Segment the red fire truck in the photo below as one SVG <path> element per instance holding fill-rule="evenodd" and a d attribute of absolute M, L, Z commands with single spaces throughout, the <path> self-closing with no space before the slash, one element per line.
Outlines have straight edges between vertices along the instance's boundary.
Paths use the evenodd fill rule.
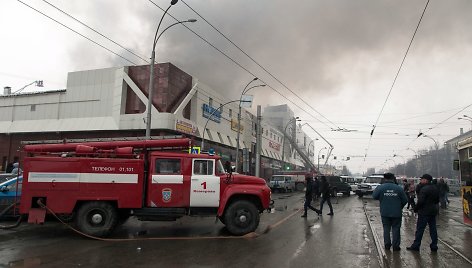
<path fill-rule="evenodd" d="M 261 213 L 271 206 L 271 191 L 263 179 L 247 175 L 226 173 L 219 157 L 205 154 L 191 154 L 181 151 L 190 147 L 190 138 L 164 138 L 163 139 L 115 141 L 106 141 L 24 145 L 23 184 L 20 206 L 20 214 L 28 214 L 28 223 L 43 223 L 47 213 L 52 213 L 71 219 L 79 230 L 89 235 L 102 237 L 109 235 L 119 223 L 131 216 L 135 216 L 140 220 L 162 221 L 175 220 L 183 216 L 217 216 L 233 235 L 243 235 L 254 231 L 258 226 Z"/>

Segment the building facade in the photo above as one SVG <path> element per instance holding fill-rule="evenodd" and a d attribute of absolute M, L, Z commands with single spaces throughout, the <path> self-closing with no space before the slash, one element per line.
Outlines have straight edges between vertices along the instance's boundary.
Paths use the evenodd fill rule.
<path fill-rule="evenodd" d="M 149 65 L 128 66 L 72 72 L 68 76 L 66 89 L 44 92 L 0 95 L 0 150 L 1 170 L 5 170 L 6 164 L 22 159 L 21 150 L 21 141 L 58 140 L 121 137 L 144 137 L 146 129 L 149 75 Z M 209 87 L 170 63 L 162 63 L 155 66 L 154 84 L 151 111 L 151 136 L 176 135 L 185 135 L 194 139 L 194 143 L 206 151 L 211 148 L 225 160 L 235 164 L 236 154 L 237 131 L 240 131 L 240 171 L 243 163 L 247 164 L 246 173 L 254 174 L 255 166 L 255 150 L 256 116 L 243 108 L 239 127 L 237 119 L 239 100 L 230 100 L 217 91 Z M 268 178 L 276 170 L 281 168 L 283 134 L 280 127 L 272 124 L 273 120 L 277 121 L 275 113 L 269 120 L 263 117 L 262 128 L 262 144 L 261 177 Z M 283 160 L 296 167 L 304 166 L 303 162 L 292 153 L 287 153 Z M 283 118 L 281 123 L 285 124 L 291 119 Z M 292 131 L 295 137 L 296 124 Z M 288 152 L 294 151 L 288 146 Z"/>

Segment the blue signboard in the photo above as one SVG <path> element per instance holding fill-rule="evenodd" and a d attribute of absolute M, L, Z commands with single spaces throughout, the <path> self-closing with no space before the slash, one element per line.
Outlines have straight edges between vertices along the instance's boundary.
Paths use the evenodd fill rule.
<path fill-rule="evenodd" d="M 204 103 L 202 107 L 203 111 L 203 117 L 208 118 L 213 121 L 219 123 L 221 122 L 221 112 L 219 109 L 215 108 L 212 107 L 205 103 Z M 211 119 L 210 117 L 211 115 Z"/>

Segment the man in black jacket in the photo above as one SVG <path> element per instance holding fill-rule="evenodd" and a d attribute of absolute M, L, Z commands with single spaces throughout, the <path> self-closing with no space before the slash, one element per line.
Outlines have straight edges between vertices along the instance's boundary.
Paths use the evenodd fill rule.
<path fill-rule="evenodd" d="M 320 192 L 322 196 L 322 199 L 320 203 L 319 215 L 321 215 L 323 208 L 324 203 L 327 202 L 328 205 L 330 209 L 330 213 L 326 214 L 329 215 L 334 215 L 333 208 L 330 199 L 331 193 L 331 189 L 330 185 L 325 176 L 323 176 L 321 177 L 320 188 Z"/>
<path fill-rule="evenodd" d="M 439 192 L 438 188 L 431 184 L 432 180 L 432 176 L 428 174 L 425 174 L 420 177 L 421 178 L 420 182 L 423 186 L 420 189 L 418 195 L 418 201 L 416 205 L 415 210 L 418 214 L 417 224 L 416 228 L 415 239 L 413 243 L 409 248 L 408 246 L 406 250 L 419 251 L 422 239 L 426 225 L 428 225 L 432 242 L 431 241 L 430 248 L 432 252 L 436 252 L 438 249 L 437 242 L 438 244 L 438 239 L 436 223 L 436 215 L 438 214 Z"/>
<path fill-rule="evenodd" d="M 300 217 L 307 217 L 307 209 L 309 208 L 314 211 L 319 215 L 322 213 L 311 205 L 311 202 L 313 198 L 313 178 L 309 175 L 308 174 L 305 178 L 306 184 L 305 200 L 304 207 L 304 214 Z"/>

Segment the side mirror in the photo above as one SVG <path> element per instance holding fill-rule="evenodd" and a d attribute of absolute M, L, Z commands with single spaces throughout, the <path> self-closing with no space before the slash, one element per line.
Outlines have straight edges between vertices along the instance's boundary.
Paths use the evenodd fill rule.
<path fill-rule="evenodd" d="M 228 161 L 226 161 L 224 165 L 224 169 L 227 170 L 225 171 L 231 175 L 233 170 L 232 169 L 231 163 Z"/>
<path fill-rule="evenodd" d="M 460 170 L 460 164 L 459 160 L 453 160 L 453 170 L 457 170 L 456 171 Z"/>

